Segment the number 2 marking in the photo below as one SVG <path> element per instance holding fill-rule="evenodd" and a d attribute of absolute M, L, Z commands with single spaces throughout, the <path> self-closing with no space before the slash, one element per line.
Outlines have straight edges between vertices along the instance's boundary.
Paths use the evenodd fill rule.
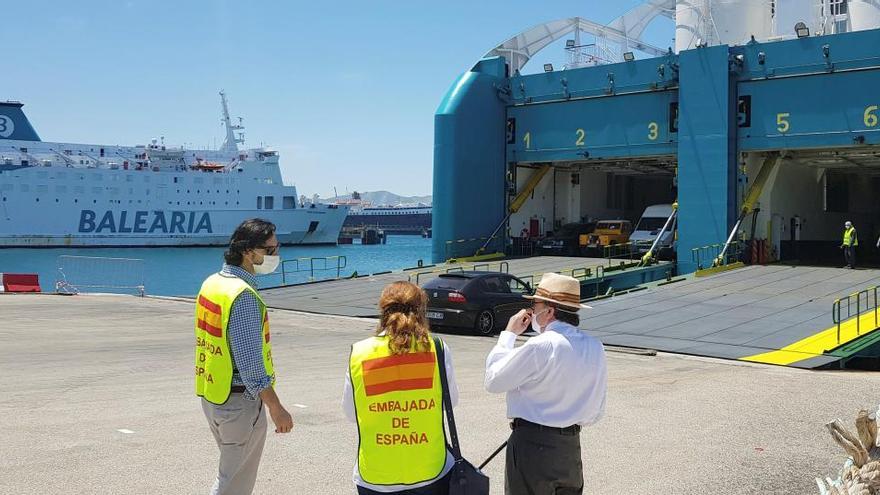
<path fill-rule="evenodd" d="M 584 146 L 585 132 L 584 130 L 580 128 L 576 130 L 577 139 L 576 140 L 576 146 Z"/>

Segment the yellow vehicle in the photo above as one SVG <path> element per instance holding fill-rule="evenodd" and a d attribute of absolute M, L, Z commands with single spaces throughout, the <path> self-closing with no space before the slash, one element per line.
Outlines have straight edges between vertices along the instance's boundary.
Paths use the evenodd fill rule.
<path fill-rule="evenodd" d="M 632 226 L 630 221 L 626 220 L 604 220 L 597 223 L 594 231 L 590 234 L 580 236 L 580 243 L 581 247 L 588 250 L 601 249 L 606 246 L 617 244 L 624 244 L 628 242 L 632 231 Z"/>

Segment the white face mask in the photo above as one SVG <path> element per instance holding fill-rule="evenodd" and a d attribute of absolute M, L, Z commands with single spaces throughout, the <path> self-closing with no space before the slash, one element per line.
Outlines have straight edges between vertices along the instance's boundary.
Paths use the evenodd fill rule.
<path fill-rule="evenodd" d="M 263 275 L 273 273 L 277 268 L 280 263 L 280 256 L 276 255 L 265 255 L 262 264 L 257 265 L 253 265 L 255 273 Z"/>
<path fill-rule="evenodd" d="M 540 314 L 546 313 L 549 309 L 546 309 L 542 311 L 537 313 L 533 313 L 532 315 L 531 322 L 531 329 L 538 333 L 542 333 L 543 331 L 541 326 L 538 322 L 536 317 Z"/>

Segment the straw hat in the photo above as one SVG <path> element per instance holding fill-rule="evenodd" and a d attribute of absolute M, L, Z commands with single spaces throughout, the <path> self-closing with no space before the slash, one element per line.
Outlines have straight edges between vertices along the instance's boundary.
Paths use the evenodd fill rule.
<path fill-rule="evenodd" d="M 592 309 L 590 306 L 580 304 L 580 282 L 574 278 L 556 273 L 551 272 L 544 273 L 536 289 L 535 295 L 531 296 L 522 296 L 528 299 L 539 300 L 545 301 L 557 304 L 571 310 L 576 311 L 581 308 Z"/>

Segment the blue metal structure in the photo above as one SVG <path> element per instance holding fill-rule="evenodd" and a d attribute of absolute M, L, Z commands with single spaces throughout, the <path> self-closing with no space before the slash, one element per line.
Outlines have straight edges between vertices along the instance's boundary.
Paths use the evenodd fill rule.
<path fill-rule="evenodd" d="M 526 75 L 507 75 L 503 58 L 484 59 L 457 80 L 444 99 L 435 117 L 433 261 L 445 261 L 448 240 L 489 236 L 506 218 L 512 191 L 506 175 L 518 164 L 597 163 L 610 160 L 652 158 L 676 161 L 679 210 L 678 271 L 685 274 L 696 269 L 689 256 L 691 248 L 724 242 L 735 222 L 747 176 L 738 164 L 741 152 L 867 149 L 880 143 L 880 29 L 767 43 L 699 48 L 655 58 L 578 69 Z M 451 256 L 473 256 L 472 246 L 464 246 Z"/>

